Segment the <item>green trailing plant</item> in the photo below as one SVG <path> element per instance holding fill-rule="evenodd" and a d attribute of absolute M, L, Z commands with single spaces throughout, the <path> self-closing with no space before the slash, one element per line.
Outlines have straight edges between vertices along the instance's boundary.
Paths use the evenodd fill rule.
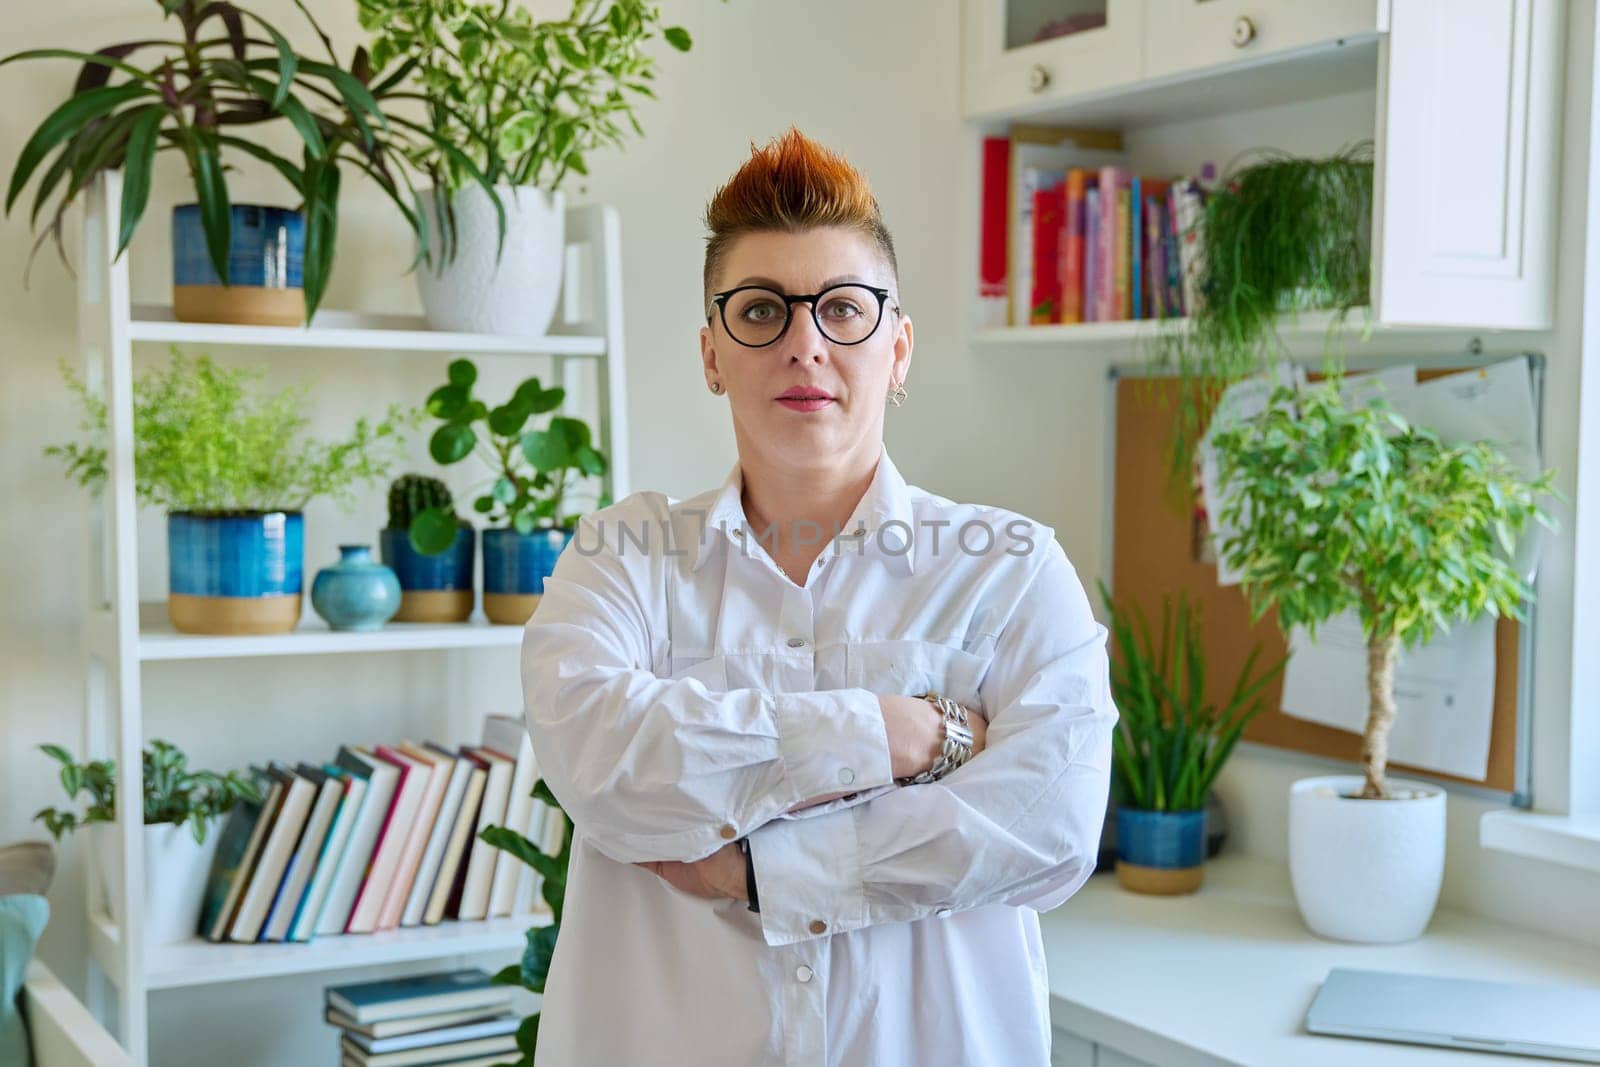
<path fill-rule="evenodd" d="M 1359 142 L 1325 158 L 1301 158 L 1277 152 L 1252 152 L 1244 166 L 1235 166 L 1207 196 L 1199 225 L 1198 245 L 1202 250 L 1196 285 L 1199 300 L 1185 320 L 1172 320 L 1157 333 L 1151 355 L 1156 364 L 1176 370 L 1182 380 L 1171 458 L 1174 479 L 1187 479 L 1194 448 L 1218 396 L 1232 382 L 1267 369 L 1288 355 L 1276 329 L 1280 317 L 1311 309 L 1334 309 L 1324 343 L 1324 362 L 1329 372 L 1339 369 L 1337 337 L 1352 308 L 1370 304 L 1373 154 L 1372 142 Z"/>
<path fill-rule="evenodd" d="M 561 818 L 563 825 L 562 846 L 553 857 L 518 832 L 499 826 L 486 827 L 479 835 L 481 839 L 532 867 L 542 878 L 541 894 L 551 910 L 552 922 L 530 928 L 526 933 L 526 943 L 521 961 L 503 969 L 493 977 L 494 983 L 519 987 L 543 995 L 561 923 L 574 828 L 572 820 L 560 806 L 544 780 L 535 783 L 532 795 L 550 806 Z M 515 1036 L 521 1056 L 513 1067 L 533 1067 L 540 1015 L 536 1012 L 523 1020 Z"/>
<path fill-rule="evenodd" d="M 205 843 L 211 818 L 228 813 L 237 802 L 261 803 L 263 797 L 251 778 L 234 770 L 221 774 L 208 771 L 190 771 L 185 753 L 167 741 L 155 740 L 143 750 L 143 824 L 188 824 L 197 843 Z M 90 823 L 115 821 L 115 762 L 110 760 L 79 763 L 61 746 L 45 744 L 39 748 L 61 765 L 60 780 L 70 802 L 76 802 L 80 793 L 88 795 L 88 805 L 82 814 L 47 806 L 34 815 L 58 841 L 64 835 Z"/>
<path fill-rule="evenodd" d="M 524 535 L 540 527 L 569 528 L 577 516 L 566 511 L 567 494 L 580 477 L 604 475 L 608 465 L 605 456 L 593 446 L 589 426 L 581 419 L 554 415 L 543 429 L 528 429 L 529 419 L 558 410 L 565 397 L 562 387 L 544 388 L 536 376 L 521 383 L 508 401 L 492 409 L 472 394 L 478 372 L 471 360 L 459 359 L 449 365 L 446 383 L 430 394 L 425 405 L 428 413 L 443 421 L 429 440 L 430 455 L 442 465 L 451 465 L 476 453 L 493 473 L 484 493 L 476 497 L 473 507 L 493 525 L 505 525 Z M 442 551 L 454 535 L 454 523 L 446 523 L 436 508 L 419 515 L 413 530 L 429 516 L 419 538 L 422 552 Z M 602 494 L 597 502 L 603 507 L 607 498 Z"/>
<path fill-rule="evenodd" d="M 133 386 L 133 440 L 136 495 L 142 503 L 168 511 L 208 513 L 246 511 L 301 510 L 313 498 L 328 498 L 347 508 L 356 501 L 355 487 L 385 478 L 403 451 L 405 431 L 420 423 L 420 413 L 394 405 L 379 422 L 359 417 L 348 439 L 326 442 L 302 437 L 310 419 L 303 412 L 308 387 L 302 385 L 269 394 L 254 389 L 263 373 L 256 369 L 230 369 L 214 363 L 208 356 L 188 357 L 174 348 L 168 366 L 153 366 L 137 374 Z M 107 479 L 106 404 L 64 361 L 61 374 L 82 403 L 84 440 L 49 446 L 43 452 L 66 463 L 68 476 L 97 493 Z"/>
<path fill-rule="evenodd" d="M 343 66 L 303 0 L 295 3 L 327 53 L 326 61 L 303 54 L 271 22 L 230 0 L 157 0 L 154 4 L 178 31 L 171 39 L 139 39 L 87 52 L 61 48 L 35 49 L 8 55 L 0 64 L 37 59 L 71 59 L 83 64 L 71 95 L 42 121 L 19 154 L 6 196 L 8 215 L 33 174 L 40 174 L 31 215 L 36 228 L 45 205 L 60 192 L 34 250 L 53 234 L 59 250 L 64 213 L 101 172 L 121 168 L 123 175 L 116 256 L 125 250 L 147 207 L 155 157 L 166 150 L 182 154 L 195 190 L 210 257 L 220 279 L 227 285 L 231 220 L 226 161 L 247 156 L 274 169 L 296 192 L 306 219 L 303 277 L 308 320 L 322 299 L 333 262 L 342 171 L 351 166 L 371 177 L 418 233 L 420 256 L 430 247 L 418 196 L 406 170 L 407 160 L 428 150 L 447 162 L 460 181 L 477 180 L 494 195 L 477 166 L 447 141 L 435 142 L 432 127 L 383 110 L 377 99 L 392 85 L 373 81 L 373 65 L 363 47 Z M 297 138 L 298 160 L 265 148 L 252 127 L 286 122 Z"/>
<path fill-rule="evenodd" d="M 396 479 L 390 486 L 388 502 L 388 529 L 408 531 L 408 540 L 418 552 L 428 555 L 437 555 L 454 543 L 459 528 L 470 527 L 470 522 L 455 515 L 453 497 L 447 485 L 440 479 L 415 473 L 408 473 Z"/>
<path fill-rule="evenodd" d="M 1369 711 L 1362 748 L 1365 779 L 1361 797 L 1387 798 L 1388 739 L 1395 716 L 1394 671 L 1401 648 L 1427 641 L 1454 622 L 1487 614 L 1521 619 L 1532 590 L 1513 564 L 1516 541 L 1530 522 L 1553 526 L 1538 500 L 1552 493 L 1552 472 L 1531 480 L 1511 467 L 1501 451 L 1487 441 L 1448 447 L 1433 432 L 1411 425 L 1379 399 L 1368 407 L 1348 408 L 1334 379 L 1301 392 L 1280 387 L 1263 413 L 1218 429 L 1212 437 L 1218 460 L 1222 519 L 1235 532 L 1223 538 L 1218 552 L 1239 574 L 1256 620 L 1275 607 L 1282 628 L 1302 626 L 1314 637 L 1317 625 L 1345 611 L 1358 616 L 1367 642 Z"/>
<path fill-rule="evenodd" d="M 1182 591 L 1176 598 L 1164 598 L 1159 640 L 1151 631 L 1142 609 L 1116 605 L 1102 583 L 1099 590 L 1110 616 L 1113 645 L 1111 683 L 1120 718 L 1113 736 L 1114 782 L 1118 805 L 1141 810 L 1167 812 L 1203 810 L 1209 791 L 1249 722 L 1264 709 L 1263 691 L 1284 670 L 1285 659 L 1258 673 L 1259 644 L 1251 650 L 1227 704 L 1220 708 L 1206 699 L 1207 667 L 1201 616 Z"/>
<path fill-rule="evenodd" d="M 689 51 L 692 38 L 681 26 L 662 27 L 659 6 L 642 0 L 574 0 L 566 17 L 539 21 L 522 5 L 499 0 L 358 0 L 360 24 L 369 34 L 372 66 L 393 88 L 390 97 L 419 101 L 433 138 L 416 146 L 411 161 L 430 178 L 442 196 L 482 174 L 491 182 L 556 190 L 570 173 L 588 174 L 586 158 L 600 146 L 623 144 L 622 122 L 643 135 L 634 108 L 637 97 L 653 98 L 654 61 L 646 49 L 658 33 L 676 50 Z"/>

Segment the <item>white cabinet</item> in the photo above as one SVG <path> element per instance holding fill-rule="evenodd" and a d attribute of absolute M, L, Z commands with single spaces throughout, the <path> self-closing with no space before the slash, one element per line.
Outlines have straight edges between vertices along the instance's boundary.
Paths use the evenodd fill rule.
<path fill-rule="evenodd" d="M 963 0 L 963 101 L 967 115 L 1001 112 L 1021 114 L 1050 107 L 1068 99 L 1132 84 L 1141 77 L 1141 28 L 1143 0 Z"/>
<path fill-rule="evenodd" d="M 1376 32 L 1378 23 L 1377 0 L 1146 0 L 1144 17 L 1143 78 L 1154 79 L 1189 73 L 1225 64 L 1255 62 L 1276 54 Z"/>
<path fill-rule="evenodd" d="M 1096 1047 L 1093 1042 L 1056 1027 L 1052 1032 L 1051 1067 L 1096 1067 Z"/>
<path fill-rule="evenodd" d="M 1389 34 L 1381 42 L 1374 232 L 1374 295 L 1377 318 L 1386 324 L 1441 324 L 1510 329 L 1549 329 L 1553 321 L 1564 5 L 1555 0 L 1394 0 Z"/>

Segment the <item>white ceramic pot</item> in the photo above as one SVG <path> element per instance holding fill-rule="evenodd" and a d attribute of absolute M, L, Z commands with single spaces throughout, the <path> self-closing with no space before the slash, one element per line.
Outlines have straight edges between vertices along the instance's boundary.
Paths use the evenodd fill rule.
<path fill-rule="evenodd" d="M 1443 789 L 1422 782 L 1390 779 L 1391 800 L 1358 799 L 1364 780 L 1359 776 L 1331 776 L 1298 780 L 1290 787 L 1289 850 L 1292 882 L 1298 907 L 1309 929 L 1324 938 L 1365 943 L 1392 943 L 1413 940 L 1425 930 L 1436 906 L 1443 877 L 1446 829 L 1446 797 Z"/>
<path fill-rule="evenodd" d="M 419 263 L 416 272 L 427 320 L 432 329 L 523 336 L 546 334 L 561 290 L 565 240 L 564 194 L 526 186 L 496 186 L 506 217 L 505 243 L 497 261 L 497 220 L 493 205 L 483 189 L 472 184 L 457 191 L 453 203 L 457 233 L 454 259 L 444 264 L 438 251 L 440 227 L 431 190 L 421 194 L 435 264 Z"/>
<path fill-rule="evenodd" d="M 189 825 L 161 824 L 143 826 L 144 854 L 144 929 L 146 944 L 165 944 L 196 937 L 202 900 L 222 825 L 221 816 L 211 820 L 204 844 L 197 844 Z M 122 925 L 120 896 L 115 890 L 123 881 L 122 855 L 116 840 L 117 826 L 110 823 L 93 823 L 89 830 L 101 877 L 101 887 L 114 923 Z"/>

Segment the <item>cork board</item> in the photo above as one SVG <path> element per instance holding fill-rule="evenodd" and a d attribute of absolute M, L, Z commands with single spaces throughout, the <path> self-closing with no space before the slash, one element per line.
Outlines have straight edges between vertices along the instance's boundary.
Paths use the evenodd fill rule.
<path fill-rule="evenodd" d="M 1112 590 L 1119 603 L 1137 605 L 1154 624 L 1161 616 L 1163 596 L 1185 590 L 1202 611 L 1208 669 L 1207 700 L 1225 704 L 1253 646 L 1261 644 L 1261 663 L 1271 664 L 1286 655 L 1286 644 L 1272 612 L 1252 628 L 1246 599 L 1240 588 L 1218 586 L 1214 564 L 1196 557 L 1194 515 L 1168 487 L 1166 452 L 1178 383 L 1172 379 L 1123 377 L 1116 378 Z M 1520 625 L 1502 618 L 1497 626 L 1495 688 L 1488 769 L 1484 779 L 1467 779 L 1395 762 L 1390 769 L 1514 793 L 1518 790 L 1517 768 Z M 1282 676 L 1263 695 L 1267 705 L 1242 735 L 1253 742 L 1359 763 L 1361 736 L 1281 713 Z M 1417 376 L 1423 380 L 1449 372 L 1423 370 Z"/>

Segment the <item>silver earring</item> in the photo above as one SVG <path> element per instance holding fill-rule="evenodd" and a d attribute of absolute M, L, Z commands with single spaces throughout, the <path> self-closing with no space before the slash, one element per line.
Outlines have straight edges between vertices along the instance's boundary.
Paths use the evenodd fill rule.
<path fill-rule="evenodd" d="M 903 384 L 897 382 L 888 395 L 888 399 L 891 404 L 896 407 L 902 406 L 908 397 L 908 393 Z"/>
<path fill-rule="evenodd" d="M 721 395 L 723 391 L 723 385 L 719 382 L 713 382 L 709 384 L 710 391 L 715 395 Z"/>

